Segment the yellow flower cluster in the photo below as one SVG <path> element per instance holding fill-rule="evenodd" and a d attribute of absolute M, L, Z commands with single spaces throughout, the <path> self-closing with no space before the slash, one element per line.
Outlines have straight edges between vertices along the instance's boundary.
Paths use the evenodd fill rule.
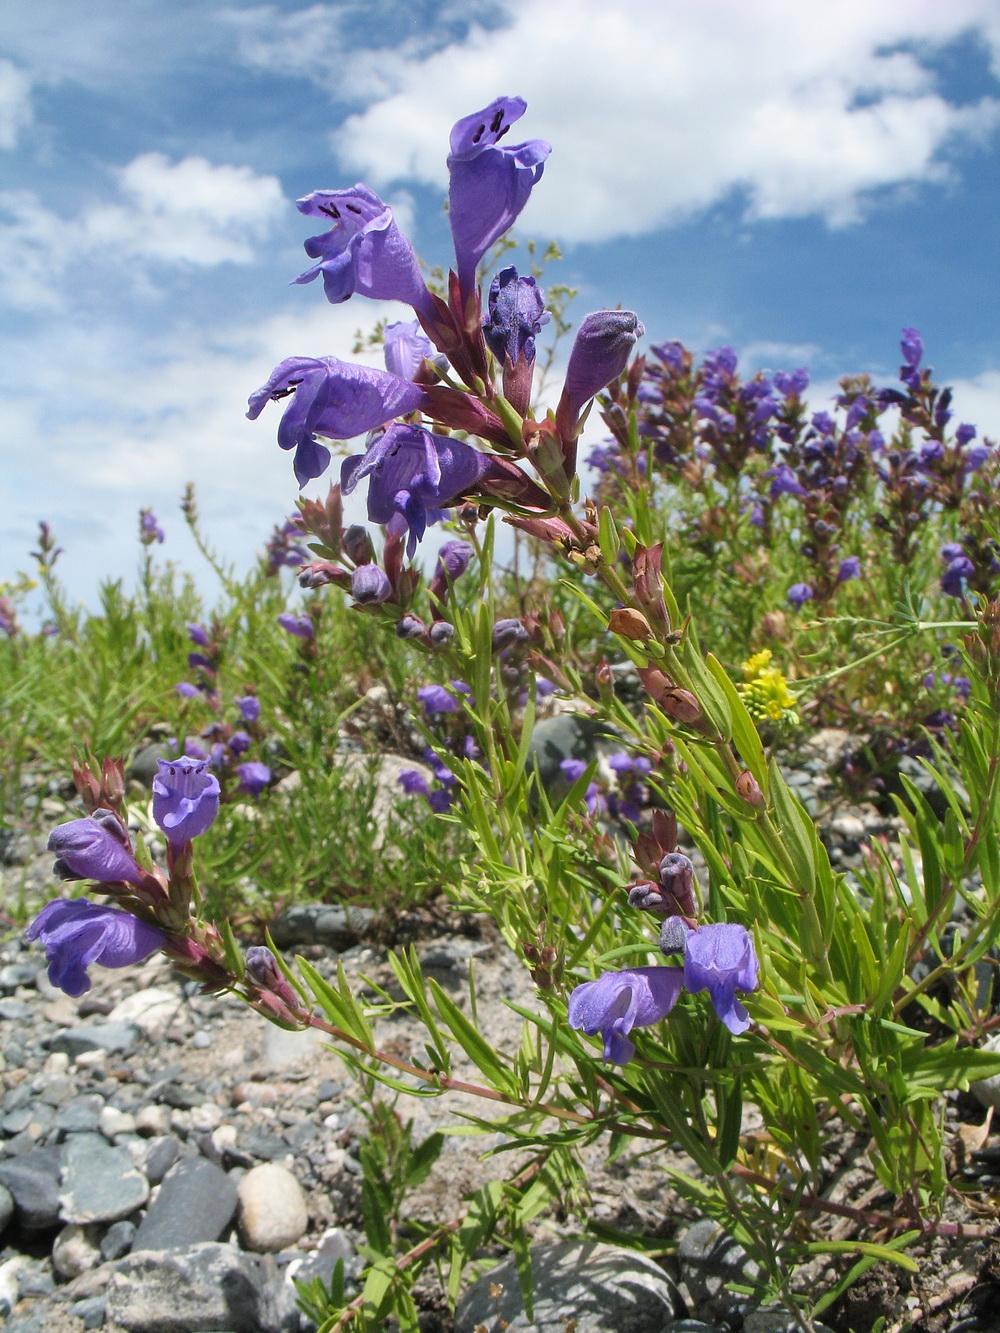
<path fill-rule="evenodd" d="M 788 687 L 786 679 L 780 670 L 771 666 L 772 651 L 765 648 L 749 657 L 742 665 L 745 681 L 737 684 L 737 689 L 754 721 L 786 722 L 796 726 L 799 719 L 794 707 L 795 699 Z"/>

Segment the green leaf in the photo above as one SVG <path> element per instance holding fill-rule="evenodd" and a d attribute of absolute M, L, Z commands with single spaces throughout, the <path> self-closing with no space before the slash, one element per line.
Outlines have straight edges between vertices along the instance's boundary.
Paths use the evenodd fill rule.
<path fill-rule="evenodd" d="M 765 754 L 759 735 L 744 702 L 723 666 L 713 653 L 706 655 L 706 664 L 724 693 L 731 713 L 733 738 L 744 764 L 757 781 L 766 797 L 768 792 L 768 775 Z"/>
<path fill-rule="evenodd" d="M 442 1019 L 480 1072 L 494 1087 L 510 1096 L 518 1096 L 517 1079 L 505 1063 L 504 1059 L 484 1037 L 477 1031 L 458 1007 L 432 977 L 428 985 Z"/>
<path fill-rule="evenodd" d="M 599 543 L 603 559 L 609 567 L 614 565 L 621 547 L 621 543 L 616 524 L 610 508 L 606 505 L 601 508 L 599 519 Z"/>

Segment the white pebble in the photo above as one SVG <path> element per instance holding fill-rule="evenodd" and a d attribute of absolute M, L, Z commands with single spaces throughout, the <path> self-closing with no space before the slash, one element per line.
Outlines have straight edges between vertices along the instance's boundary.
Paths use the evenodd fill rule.
<path fill-rule="evenodd" d="M 239 1182 L 239 1224 L 242 1237 L 248 1248 L 259 1253 L 275 1253 L 293 1244 L 303 1236 L 308 1226 L 308 1215 L 304 1195 L 297 1179 L 289 1170 L 273 1162 L 252 1168 Z"/>

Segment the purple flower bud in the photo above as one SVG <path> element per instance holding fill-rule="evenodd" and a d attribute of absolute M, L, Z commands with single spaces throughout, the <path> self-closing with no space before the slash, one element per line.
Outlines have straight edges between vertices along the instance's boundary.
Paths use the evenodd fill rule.
<path fill-rule="evenodd" d="M 316 191 L 296 201 L 296 206 L 302 214 L 334 221 L 331 230 L 305 241 L 306 254 L 319 262 L 295 279 L 298 284 L 309 282 L 322 274 L 326 297 L 332 303 L 341 303 L 356 293 L 378 300 L 398 300 L 410 305 L 418 312 L 430 317 L 434 314 L 433 301 L 420 272 L 419 263 L 410 243 L 396 226 L 391 208 L 366 186 L 359 184 L 352 189 L 336 191 Z"/>
<path fill-rule="evenodd" d="M 92 962 L 114 968 L 142 962 L 167 942 L 164 933 L 127 912 L 111 907 L 98 906 L 84 899 L 71 901 L 58 899 L 48 903 L 27 930 L 26 937 L 29 941 L 39 940 L 45 946 L 49 981 L 75 999 L 89 990 L 91 985 L 87 969 Z"/>
<path fill-rule="evenodd" d="M 786 397 L 801 395 L 809 385 L 810 377 L 809 370 L 803 366 L 790 372 L 777 372 L 774 377 L 775 388 Z"/>
<path fill-rule="evenodd" d="M 351 576 L 351 591 L 356 602 L 363 605 L 384 602 L 392 596 L 392 586 L 386 573 L 376 564 L 364 564 L 355 569 Z"/>
<path fill-rule="evenodd" d="M 488 301 L 489 316 L 483 327 L 483 332 L 490 349 L 502 367 L 508 361 L 515 366 L 522 357 L 531 364 L 535 358 L 535 337 L 550 318 L 544 309 L 545 295 L 532 276 L 520 277 L 515 266 L 508 266 L 500 271 L 492 281 Z"/>
<path fill-rule="evenodd" d="M 529 633 L 518 618 L 504 618 L 495 622 L 493 629 L 491 644 L 493 653 L 500 653 L 514 645 L 528 640 Z"/>
<path fill-rule="evenodd" d="M 449 218 L 455 246 L 457 272 L 463 302 L 473 290 L 477 265 L 490 246 L 514 223 L 530 196 L 532 187 L 541 177 L 551 146 L 540 139 L 502 147 L 498 143 L 527 109 L 524 99 L 499 97 L 481 111 L 459 120 L 452 129 L 447 163 L 450 175 Z"/>
<path fill-rule="evenodd" d="M 239 709 L 242 717 L 245 722 L 253 724 L 258 721 L 261 709 L 260 702 L 256 696 L 250 695 L 235 698 L 234 702 Z"/>
<path fill-rule="evenodd" d="M 769 490 L 770 498 L 775 499 L 787 494 L 801 498 L 806 497 L 808 493 L 799 481 L 794 471 L 786 464 L 782 463 L 764 474 L 772 478 Z"/>
<path fill-rule="evenodd" d="M 238 755 L 245 753 L 249 749 L 252 742 L 251 737 L 244 731 L 235 731 L 229 739 L 228 745 L 233 754 Z"/>
<path fill-rule="evenodd" d="M 186 681 L 182 681 L 176 684 L 175 689 L 176 693 L 182 698 L 191 699 L 199 697 L 201 692 L 198 687 L 191 683 Z"/>
<path fill-rule="evenodd" d="M 977 432 L 975 425 L 966 423 L 962 423 L 956 428 L 955 435 L 955 440 L 958 445 L 963 448 L 976 436 Z"/>
<path fill-rule="evenodd" d="M 674 1006 L 682 988 L 684 973 L 682 968 L 665 966 L 628 969 L 617 972 L 604 972 L 597 980 L 578 985 L 570 995 L 567 1020 L 572 1027 L 593 1036 L 600 1031 L 604 1044 L 604 1060 L 625 1066 L 635 1053 L 635 1045 L 627 1036 L 634 1027 L 651 1025 L 666 1017 Z"/>
<path fill-rule="evenodd" d="M 209 753 L 192 737 L 187 737 L 185 741 L 184 753 L 185 757 L 199 762 L 209 760 Z"/>
<path fill-rule="evenodd" d="M 446 573 L 449 579 L 453 582 L 459 578 L 466 570 L 474 553 L 474 549 L 471 544 L 463 540 L 455 539 L 445 542 L 439 549 L 435 574 L 435 580 L 441 574 Z"/>
<path fill-rule="evenodd" d="M 659 951 L 667 956 L 676 953 L 684 953 L 688 938 L 692 932 L 690 928 L 682 917 L 673 915 L 666 918 L 661 926 L 658 942 Z"/>
<path fill-rule="evenodd" d="M 940 581 L 941 590 L 948 596 L 959 598 L 965 596 L 967 579 L 975 573 L 975 566 L 969 558 L 962 554 L 949 560 Z"/>
<path fill-rule="evenodd" d="M 623 371 L 638 340 L 646 332 L 635 314 L 625 310 L 604 310 L 587 316 L 580 325 L 570 355 L 563 392 L 557 415 L 560 422 L 566 421 L 565 430 L 573 429 L 585 404 L 604 388 Z"/>
<path fill-rule="evenodd" d="M 307 615 L 297 616 L 291 613 L 280 613 L 277 618 L 277 623 L 291 635 L 310 642 L 314 637 L 314 628 L 311 618 Z"/>
<path fill-rule="evenodd" d="M 270 768 L 266 765 L 257 761 L 249 761 L 237 766 L 236 771 L 239 778 L 239 790 L 255 798 L 259 796 L 271 781 L 272 776 Z"/>
<path fill-rule="evenodd" d="M 419 321 L 414 320 L 409 322 L 398 322 L 386 325 L 384 329 L 384 357 L 386 368 L 390 373 L 408 381 L 413 380 L 424 360 L 432 357 L 433 351 L 430 341 L 420 329 Z"/>
<path fill-rule="evenodd" d="M 151 508 L 142 508 L 140 512 L 140 523 L 139 536 L 143 545 L 151 545 L 154 541 L 161 543 L 165 540 L 165 534 L 158 522 Z"/>
<path fill-rule="evenodd" d="M 205 832 L 215 819 L 219 806 L 220 788 L 217 778 L 207 771 L 207 760 L 196 760 L 183 756 L 175 760 L 158 760 L 159 773 L 153 780 L 153 815 L 171 846 L 176 849 L 189 840 Z"/>
<path fill-rule="evenodd" d="M 272 951 L 264 946 L 254 946 L 247 950 L 245 957 L 246 974 L 255 985 L 276 995 L 290 1008 L 299 1008 L 300 998 L 282 972 Z"/>
<path fill-rule="evenodd" d="M 195 623 L 187 623 L 186 628 L 190 641 L 199 646 L 207 647 L 210 641 L 206 630 L 202 625 Z"/>
<path fill-rule="evenodd" d="M 412 640 L 420 638 L 426 633 L 426 627 L 422 619 L 411 613 L 406 613 L 396 622 L 395 631 L 396 637 L 402 640 Z"/>
<path fill-rule="evenodd" d="M 352 524 L 345 531 L 343 535 L 343 550 L 355 566 L 374 562 L 374 550 L 368 530 L 362 524 Z"/>
<path fill-rule="evenodd" d="M 993 451 L 987 443 L 981 443 L 965 449 L 963 456 L 963 465 L 965 472 L 977 471 L 991 456 Z"/>
<path fill-rule="evenodd" d="M 455 798 L 454 793 L 447 789 L 437 789 L 429 793 L 428 799 L 428 803 L 432 811 L 439 814 L 445 813 L 452 807 Z"/>
<path fill-rule="evenodd" d="M 837 580 L 838 584 L 853 579 L 860 578 L 861 574 L 860 559 L 856 556 L 851 556 L 842 560 L 839 566 Z"/>
<path fill-rule="evenodd" d="M 790 587 L 787 593 L 787 598 L 792 604 L 798 608 L 813 597 L 813 591 L 809 584 L 803 583 L 796 583 Z"/>
<path fill-rule="evenodd" d="M 187 656 L 188 666 L 192 669 L 201 668 L 209 670 L 213 670 L 213 664 L 210 658 L 203 654 L 198 652 L 190 652 Z"/>
<path fill-rule="evenodd" d="M 455 626 L 449 622 L 442 620 L 437 620 L 432 623 L 428 632 L 428 636 L 432 646 L 440 648 L 446 645 L 451 639 L 455 632 Z"/>
<path fill-rule="evenodd" d="M 671 895 L 684 915 L 693 915 L 695 909 L 694 890 L 694 866 L 688 857 L 678 852 L 667 852 L 661 860 L 659 867 L 660 882 L 667 893 Z"/>
<path fill-rule="evenodd" d="M 900 346 L 905 367 L 913 369 L 919 366 L 922 359 L 924 349 L 919 331 L 914 328 L 903 328 Z"/>
<path fill-rule="evenodd" d="M 46 848 L 57 856 L 53 872 L 62 880 L 91 879 L 104 883 L 121 882 L 141 884 L 145 876 L 131 852 L 125 832 L 116 816 L 109 810 L 99 809 L 91 816 L 60 825 L 51 832 Z"/>
<path fill-rule="evenodd" d="M 440 713 L 451 713 L 460 711 L 461 705 L 452 692 L 442 685 L 432 684 L 420 688 L 417 692 L 417 697 L 423 704 L 428 717 Z"/>
<path fill-rule="evenodd" d="M 743 926 L 736 924 L 709 924 L 700 927 L 688 935 L 685 949 L 683 975 L 684 985 L 692 993 L 708 990 L 713 1007 L 723 1023 L 735 1036 L 746 1031 L 750 1024 L 749 1014 L 736 997 L 736 991 L 750 992 L 758 987 L 758 962 L 751 937 Z"/>

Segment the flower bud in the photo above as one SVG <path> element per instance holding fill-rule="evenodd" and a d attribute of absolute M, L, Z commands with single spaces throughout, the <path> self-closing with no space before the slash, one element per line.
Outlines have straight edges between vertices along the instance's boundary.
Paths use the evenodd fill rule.
<path fill-rule="evenodd" d="M 395 629 L 396 637 L 405 640 L 419 639 L 425 632 L 425 626 L 422 620 L 413 614 L 407 613 L 397 622 Z"/>
<path fill-rule="evenodd" d="M 389 579 L 383 570 L 374 564 L 365 564 L 356 568 L 351 575 L 351 591 L 356 603 L 366 605 L 384 602 L 392 596 L 392 589 Z"/>
<path fill-rule="evenodd" d="M 456 631 L 454 625 L 444 620 L 435 620 L 427 633 L 432 646 L 439 648 L 445 646 L 451 639 Z"/>
<path fill-rule="evenodd" d="M 492 653 L 499 653 L 516 644 L 524 642 L 529 638 L 528 632 L 519 620 L 515 618 L 504 618 L 495 622 L 492 635 Z"/>
<path fill-rule="evenodd" d="M 257 986 L 272 993 L 293 1009 L 299 1007 L 300 999 L 278 966 L 275 956 L 269 948 L 262 946 L 256 946 L 247 950 L 245 960 L 247 977 Z"/>
<path fill-rule="evenodd" d="M 652 633 L 650 623 L 642 613 L 630 607 L 619 607 L 612 612 L 609 619 L 608 630 L 633 640 L 644 640 L 649 638 Z"/>
<path fill-rule="evenodd" d="M 737 794 L 741 799 L 755 809 L 760 809 L 764 807 L 765 801 L 762 791 L 755 777 L 748 770 L 744 770 L 736 780 L 735 786 Z"/>
<path fill-rule="evenodd" d="M 344 552 L 355 565 L 362 565 L 373 562 L 374 557 L 374 550 L 367 528 L 359 524 L 353 524 L 344 532 L 342 545 Z"/>

